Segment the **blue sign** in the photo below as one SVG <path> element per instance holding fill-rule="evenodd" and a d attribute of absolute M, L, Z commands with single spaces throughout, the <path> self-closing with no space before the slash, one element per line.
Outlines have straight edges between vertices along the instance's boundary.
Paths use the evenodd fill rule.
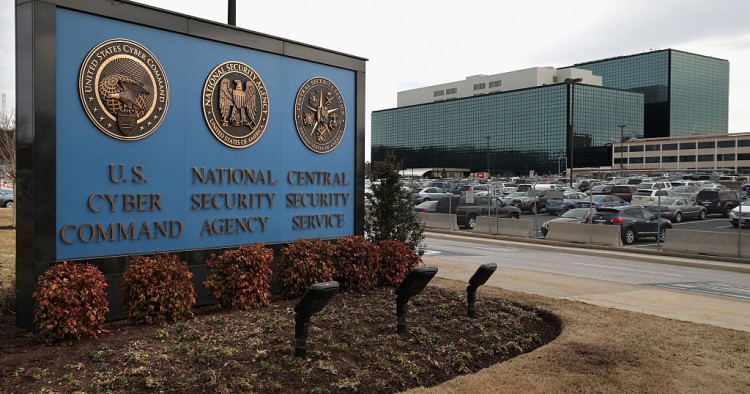
<path fill-rule="evenodd" d="M 58 8 L 56 59 L 57 146 L 56 159 L 57 260 L 237 246 L 258 242 L 275 243 L 304 238 L 331 238 L 354 234 L 355 121 L 346 108 L 356 109 L 354 71 L 258 51 Z M 205 88 L 210 85 L 219 101 L 211 122 L 205 111 Z M 341 128 L 335 143 L 324 144 L 336 131 Z M 311 81 L 325 81 L 317 91 Z M 209 84 L 211 73 L 222 76 Z M 150 80 L 154 85 L 146 86 L 138 80 Z M 223 126 L 229 136 L 216 133 Z M 322 150 L 310 148 L 317 141 Z"/>

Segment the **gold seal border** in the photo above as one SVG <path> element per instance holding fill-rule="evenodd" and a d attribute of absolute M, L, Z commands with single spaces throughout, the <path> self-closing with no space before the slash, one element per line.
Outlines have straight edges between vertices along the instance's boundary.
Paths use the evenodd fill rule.
<path fill-rule="evenodd" d="M 295 97 L 293 108 L 293 113 L 295 128 L 300 139 L 307 148 L 316 153 L 321 154 L 326 154 L 336 149 L 342 141 L 345 134 L 347 121 L 346 108 L 344 97 L 337 85 L 330 79 L 320 76 L 316 76 L 308 79 L 301 85 Z M 307 86 L 312 81 L 317 79 L 324 80 L 331 84 L 335 89 L 336 96 L 340 99 L 341 107 L 341 111 L 344 115 L 342 118 L 342 124 L 340 137 L 334 146 L 327 150 L 317 149 L 309 143 L 304 136 L 304 126 L 301 131 L 297 121 L 298 102 L 300 99 L 300 93 L 302 93 L 303 98 L 306 93 L 314 86 L 320 85 L 325 86 L 321 84 L 311 84 Z M 307 87 L 304 93 L 301 92 Z M 320 146 L 324 144 L 316 144 Z"/>
<path fill-rule="evenodd" d="M 218 141 L 228 147 L 236 149 L 242 149 L 247 148 L 257 143 L 266 131 L 270 117 L 270 101 L 268 97 L 268 92 L 265 83 L 259 73 L 253 68 L 244 62 L 233 60 L 221 63 L 212 69 L 209 73 L 203 88 L 201 95 L 201 105 L 205 121 L 210 131 Z M 266 115 L 266 122 L 261 126 L 261 122 L 257 125 L 256 129 L 250 130 L 250 132 L 240 137 L 235 137 L 230 135 L 217 124 L 212 126 L 210 118 L 217 122 L 214 112 L 214 99 L 216 88 L 222 77 L 231 73 L 238 73 L 247 77 L 253 82 L 257 89 L 261 98 L 261 106 L 265 105 Z M 249 75 L 240 71 L 234 70 L 225 72 L 215 78 L 214 87 L 210 94 L 210 101 L 211 115 L 206 113 L 207 91 L 211 78 L 218 69 L 227 64 L 239 64 L 246 67 L 254 73 L 257 78 L 253 78 Z M 218 134 L 215 128 L 217 128 L 224 134 L 228 135 L 232 139 L 238 140 L 247 139 L 250 135 L 259 134 L 251 142 L 245 145 L 233 145 L 228 143 Z M 264 105 L 262 99 L 265 94 L 266 100 Z M 261 115 L 264 109 L 261 108 Z M 261 90 L 264 94 L 260 94 Z M 261 129 L 258 134 L 259 127 Z"/>
<path fill-rule="evenodd" d="M 160 126 L 166 116 L 170 99 L 170 92 L 168 79 L 164 68 L 156 56 L 145 46 L 135 41 L 124 38 L 113 38 L 101 42 L 92 48 L 83 60 L 79 74 L 79 95 L 84 111 L 91 122 L 101 131 L 106 135 L 117 140 L 128 141 L 136 141 L 147 137 L 154 133 Z M 161 115 L 152 127 L 150 131 L 134 137 L 119 135 L 106 128 L 96 120 L 96 116 L 93 116 L 86 103 L 84 88 L 85 74 L 89 63 L 99 50 L 114 43 L 121 43 L 130 44 L 136 46 L 139 50 L 143 50 L 154 62 L 158 70 L 161 71 L 165 87 L 165 100 Z M 149 117 L 158 104 L 158 87 L 153 74 L 147 64 L 140 62 L 144 69 L 148 71 L 154 85 L 154 103 L 148 111 Z M 99 70 L 104 64 L 97 66 L 97 73 L 91 78 L 95 81 L 94 86 L 96 90 L 95 98 L 101 107 L 101 100 L 96 83 L 99 79 Z M 107 110 L 106 111 L 108 119 L 110 116 Z"/>

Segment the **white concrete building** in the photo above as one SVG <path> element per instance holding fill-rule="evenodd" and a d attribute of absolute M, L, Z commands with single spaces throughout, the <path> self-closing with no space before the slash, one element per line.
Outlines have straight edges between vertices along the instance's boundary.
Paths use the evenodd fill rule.
<path fill-rule="evenodd" d="M 573 68 L 567 68 L 559 70 L 552 67 L 537 67 L 491 75 L 479 75 L 469 76 L 464 80 L 403 91 L 397 93 L 397 106 L 401 107 L 487 94 L 560 83 L 569 78 L 573 79 L 581 78 L 583 84 L 598 86 L 602 86 L 602 77 L 594 75 L 591 71 Z"/>

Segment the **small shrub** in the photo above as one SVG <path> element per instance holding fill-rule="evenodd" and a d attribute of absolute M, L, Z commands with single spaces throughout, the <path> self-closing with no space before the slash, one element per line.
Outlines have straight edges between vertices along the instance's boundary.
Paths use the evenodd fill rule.
<path fill-rule="evenodd" d="M 267 248 L 261 243 L 257 243 L 251 246 L 244 246 L 234 250 L 228 250 L 219 255 L 213 255 L 206 262 L 207 267 L 214 272 L 203 282 L 219 305 L 223 307 L 232 307 L 240 309 L 250 309 L 262 307 L 268 305 L 271 299 L 270 286 L 272 275 L 270 264 L 275 256 L 271 248 Z"/>
<path fill-rule="evenodd" d="M 377 246 L 369 242 L 363 236 L 347 236 L 337 240 L 335 255 L 333 261 L 336 274 L 336 280 L 340 282 L 340 287 L 342 291 L 348 291 L 363 292 L 372 290 L 377 284 L 378 280 L 379 258 L 380 258 Z"/>
<path fill-rule="evenodd" d="M 420 257 L 407 245 L 402 242 L 393 240 L 383 240 L 380 244 L 380 267 L 379 284 L 387 286 L 397 286 L 401 283 L 408 272 L 413 268 L 417 267 L 421 261 Z"/>
<path fill-rule="evenodd" d="M 300 297 L 310 285 L 321 282 L 333 281 L 335 274 L 332 262 L 335 247 L 329 242 L 317 239 L 307 239 L 301 238 L 285 246 L 282 250 L 278 270 L 278 281 L 283 295 L 289 298 Z"/>
<path fill-rule="evenodd" d="M 39 278 L 39 285 L 33 295 L 35 301 L 34 314 L 34 321 L 37 337 L 46 342 L 94 337 L 105 332 L 104 325 L 105 315 L 109 310 L 106 294 L 106 279 L 99 269 L 88 264 L 63 262 L 53 266 L 42 274 Z"/>
<path fill-rule="evenodd" d="M 188 269 L 187 264 L 173 254 L 158 253 L 150 256 L 138 256 L 131 259 L 131 264 L 127 266 L 123 272 L 123 280 L 122 284 L 123 300 L 127 317 L 136 323 L 152 324 L 165 321 L 172 323 L 193 317 L 191 308 L 196 302 L 194 289 L 192 283 L 192 274 Z"/>

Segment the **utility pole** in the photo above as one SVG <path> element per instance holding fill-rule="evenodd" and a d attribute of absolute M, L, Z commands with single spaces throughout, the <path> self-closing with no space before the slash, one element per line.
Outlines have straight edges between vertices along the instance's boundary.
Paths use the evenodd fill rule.
<path fill-rule="evenodd" d="M 616 127 L 619 127 L 621 132 L 621 139 L 620 154 L 621 152 L 620 159 L 620 168 L 621 172 L 620 176 L 623 177 L 624 175 L 624 145 L 624 131 L 625 125 L 619 125 Z"/>
<path fill-rule="evenodd" d="M 570 184 L 572 187 L 574 180 L 573 170 L 574 166 L 574 125 L 573 121 L 574 115 L 574 106 L 575 92 L 574 87 L 576 83 L 582 82 L 582 78 L 566 78 L 564 82 L 568 85 L 568 93 L 570 98 L 569 103 L 569 113 L 567 129 L 568 145 L 568 153 L 569 157 L 568 164 L 570 168 Z"/>
<path fill-rule="evenodd" d="M 228 0 L 228 24 L 234 26 L 236 26 L 236 0 Z"/>
<path fill-rule="evenodd" d="M 487 141 L 486 145 L 487 153 L 486 151 L 487 163 L 487 178 L 489 181 L 490 175 L 490 162 L 489 158 L 490 152 L 490 140 L 491 136 L 485 136 L 485 137 Z"/>

